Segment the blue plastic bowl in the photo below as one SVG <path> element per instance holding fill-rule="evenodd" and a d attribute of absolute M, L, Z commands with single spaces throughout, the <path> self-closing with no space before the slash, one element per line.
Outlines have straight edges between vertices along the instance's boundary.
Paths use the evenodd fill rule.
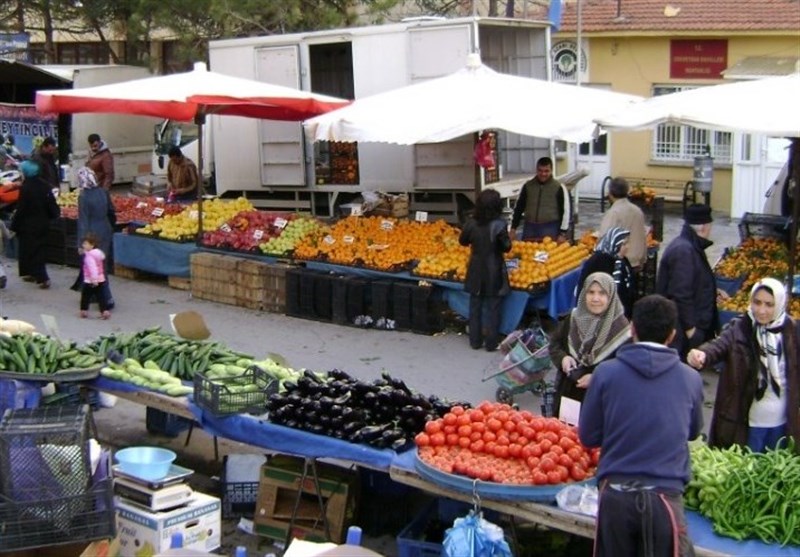
<path fill-rule="evenodd" d="M 121 471 L 126 474 L 145 480 L 156 480 L 164 478 L 167 474 L 172 464 L 176 457 L 176 453 L 170 450 L 157 447 L 141 446 L 137 447 L 130 447 L 116 452 L 115 457 L 119 464 Z"/>

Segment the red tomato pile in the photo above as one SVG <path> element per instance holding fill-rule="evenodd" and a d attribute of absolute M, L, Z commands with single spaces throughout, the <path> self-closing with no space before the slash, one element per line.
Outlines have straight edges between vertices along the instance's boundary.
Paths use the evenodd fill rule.
<path fill-rule="evenodd" d="M 588 449 L 579 442 L 576 428 L 553 418 L 544 418 L 527 411 L 516 411 L 506 404 L 485 401 L 472 411 L 456 405 L 441 418 L 427 422 L 424 430 L 415 437 L 419 456 L 424 462 L 445 472 L 498 483 L 532 485 L 558 484 L 572 481 L 583 481 L 594 474 L 599 458 L 599 449 Z"/>

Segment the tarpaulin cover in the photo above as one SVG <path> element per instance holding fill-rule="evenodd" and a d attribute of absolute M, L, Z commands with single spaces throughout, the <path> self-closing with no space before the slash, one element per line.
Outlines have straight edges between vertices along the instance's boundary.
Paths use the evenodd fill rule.
<path fill-rule="evenodd" d="M 195 243 L 181 243 L 168 241 L 132 234 L 115 233 L 113 239 L 114 261 L 120 265 L 156 274 L 186 278 L 190 277 L 190 255 L 199 250 Z"/>

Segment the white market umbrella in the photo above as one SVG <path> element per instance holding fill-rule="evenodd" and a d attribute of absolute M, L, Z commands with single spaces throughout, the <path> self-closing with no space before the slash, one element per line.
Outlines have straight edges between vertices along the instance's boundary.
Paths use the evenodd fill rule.
<path fill-rule="evenodd" d="M 800 72 L 791 75 L 707 86 L 649 98 L 615 112 L 605 114 L 595 120 L 604 131 L 649 129 L 663 123 L 690 125 L 701 128 L 713 128 L 721 131 L 757 133 L 778 137 L 800 137 L 800 110 L 798 104 L 800 97 Z"/>
<path fill-rule="evenodd" d="M 229 115 L 272 120 L 297 121 L 332 110 L 351 102 L 347 100 L 253 80 L 245 79 L 209 71 L 204 63 L 196 63 L 192 71 L 79 89 L 38 91 L 36 95 L 36 110 L 45 113 L 116 113 L 152 116 L 182 121 L 195 121 L 198 125 L 198 171 L 202 181 L 203 171 L 203 126 L 207 115 Z M 199 214 L 199 234 L 202 234 L 202 205 Z M 198 201 L 202 204 L 202 187 L 198 188 Z"/>
<path fill-rule="evenodd" d="M 499 73 L 481 64 L 479 56 L 472 54 L 465 68 L 448 75 L 355 100 L 349 106 L 306 120 L 303 124 L 310 138 L 315 141 L 381 142 L 408 145 L 419 143 L 437 143 L 482 130 L 499 129 L 524 135 L 577 142 L 592 140 L 595 129 L 593 119 L 600 115 L 620 109 L 641 97 Z"/>

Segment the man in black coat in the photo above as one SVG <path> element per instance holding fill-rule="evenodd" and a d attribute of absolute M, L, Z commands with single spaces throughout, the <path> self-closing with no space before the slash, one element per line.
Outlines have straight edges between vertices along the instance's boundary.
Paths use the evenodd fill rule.
<path fill-rule="evenodd" d="M 715 277 L 706 255 L 705 250 L 713 244 L 709 239 L 712 221 L 711 210 L 708 205 L 694 204 L 686 208 L 683 228 L 679 236 L 674 239 L 665 250 L 658 270 L 656 292 L 674 301 L 678 307 L 679 321 L 676 337 L 670 346 L 677 349 L 684 361 L 689 350 L 714 337 L 719 328 L 717 308 L 717 300 L 718 292 Z"/>

